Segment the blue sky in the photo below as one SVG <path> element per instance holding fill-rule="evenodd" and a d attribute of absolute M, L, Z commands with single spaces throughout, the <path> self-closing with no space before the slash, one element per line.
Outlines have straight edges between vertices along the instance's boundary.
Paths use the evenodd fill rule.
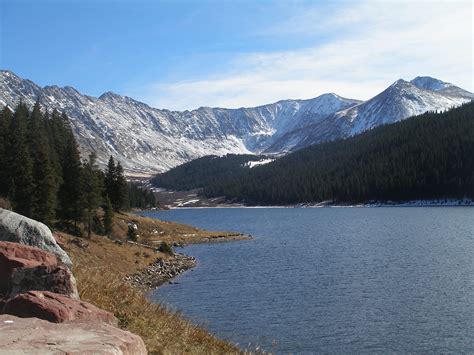
<path fill-rule="evenodd" d="M 326 92 L 335 92 L 343 96 L 364 99 L 369 98 L 399 78 L 410 79 L 418 75 L 431 75 L 473 91 L 473 4 L 469 1 L 331 1 L 209 1 L 199 0 L 155 1 L 97 0 L 93 1 L 65 0 L 1 0 L 0 68 L 10 70 L 43 86 L 52 84 L 73 86 L 83 93 L 98 96 L 107 90 L 130 96 L 159 108 L 190 109 L 202 106 L 236 107 L 257 105 L 288 98 L 311 98 Z"/>

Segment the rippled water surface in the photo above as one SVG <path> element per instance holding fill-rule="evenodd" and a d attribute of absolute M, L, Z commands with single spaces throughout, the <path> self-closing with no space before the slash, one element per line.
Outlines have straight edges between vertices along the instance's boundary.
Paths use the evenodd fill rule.
<path fill-rule="evenodd" d="M 149 216 L 166 220 L 177 221 L 209 229 L 237 231 L 253 235 L 255 240 L 229 243 L 190 246 L 181 251 L 198 258 L 198 267 L 175 280 L 178 284 L 166 285 L 153 292 L 150 297 L 181 311 L 189 318 L 205 326 L 212 332 L 245 348 L 250 343 L 271 351 L 300 353 L 309 352 L 474 352 L 474 207 L 411 208 L 334 208 L 312 209 L 269 208 L 255 209 L 188 209 L 143 213 Z"/>

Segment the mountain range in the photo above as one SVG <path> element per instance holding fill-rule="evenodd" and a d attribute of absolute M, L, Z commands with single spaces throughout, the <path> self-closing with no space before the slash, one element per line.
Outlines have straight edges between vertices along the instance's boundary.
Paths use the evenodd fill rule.
<path fill-rule="evenodd" d="M 189 111 L 174 111 L 153 108 L 142 102 L 110 92 L 105 93 L 98 98 L 82 94 L 72 87 L 45 86 L 41 87 L 29 80 L 21 78 L 10 71 L 2 70 L 0 74 L 0 106 L 7 105 L 13 108 L 20 100 L 31 106 L 38 100 L 42 107 L 51 110 L 55 108 L 68 115 L 83 155 L 95 150 L 100 165 L 105 166 L 110 154 L 122 164 L 129 175 L 140 176 L 165 171 L 180 164 L 205 155 L 221 155 L 229 153 L 244 154 L 285 154 L 316 143 L 352 136 L 381 125 L 396 122 L 427 111 L 443 111 L 474 99 L 474 94 L 449 83 L 429 77 L 418 77 L 410 81 L 398 80 L 381 93 L 366 101 L 344 98 L 333 93 L 325 94 L 309 100 L 285 100 L 257 107 L 233 109 L 202 107 Z"/>
<path fill-rule="evenodd" d="M 156 187 L 176 191 L 162 193 L 163 200 L 177 207 L 187 207 L 211 205 L 217 203 L 241 203 L 249 205 L 339 204 L 366 203 L 370 201 L 391 201 L 436 200 L 461 199 L 468 203 L 474 196 L 474 117 L 474 101 L 440 113 L 430 112 L 391 124 L 383 125 L 346 139 L 312 145 L 273 160 L 259 158 L 253 155 L 206 156 L 181 165 L 154 177 L 150 182 Z"/>

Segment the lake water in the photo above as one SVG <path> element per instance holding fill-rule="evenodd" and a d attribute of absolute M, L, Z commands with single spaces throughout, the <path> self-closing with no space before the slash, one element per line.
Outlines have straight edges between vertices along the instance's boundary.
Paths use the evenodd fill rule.
<path fill-rule="evenodd" d="M 253 235 L 255 240 L 218 244 L 189 246 L 180 251 L 198 258 L 198 267 L 174 280 L 179 284 L 166 285 L 152 292 L 151 298 L 180 311 L 188 318 L 204 326 L 220 337 L 239 344 L 242 348 L 259 346 L 265 350 L 281 353 L 416 352 L 474 352 L 474 208 L 469 207 L 401 208 L 338 208 L 304 209 L 278 208 L 186 209 L 143 213 L 164 220 L 177 221 L 208 229 L 237 231 Z"/>

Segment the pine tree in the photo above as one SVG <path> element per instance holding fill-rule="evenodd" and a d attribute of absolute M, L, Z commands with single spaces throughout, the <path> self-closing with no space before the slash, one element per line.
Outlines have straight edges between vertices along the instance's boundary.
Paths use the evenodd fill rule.
<path fill-rule="evenodd" d="M 52 225 L 55 215 L 57 204 L 57 190 L 58 192 L 57 181 L 55 178 L 54 171 L 51 166 L 49 158 L 44 149 L 40 149 L 35 160 L 33 168 L 33 174 L 35 181 L 34 197 L 33 218 L 45 223 L 45 224 Z"/>
<path fill-rule="evenodd" d="M 110 199 L 114 210 L 118 212 L 123 209 L 127 207 L 128 198 L 127 193 L 128 192 L 126 178 L 125 180 L 123 169 L 119 161 L 116 165 L 112 156 L 111 155 L 105 172 L 104 185 L 105 183 L 105 193 Z"/>
<path fill-rule="evenodd" d="M 113 223 L 113 208 L 109 197 L 107 196 L 105 200 L 104 213 L 103 222 L 105 234 L 109 236 L 112 231 Z"/>
<path fill-rule="evenodd" d="M 43 116 L 43 124 L 47 133 L 47 137 L 50 149 L 49 154 L 51 166 L 54 172 L 57 187 L 61 186 L 62 182 L 62 171 L 60 159 L 61 154 L 58 148 L 57 150 L 57 141 L 53 134 L 53 130 L 54 124 L 52 116 L 46 111 Z"/>
<path fill-rule="evenodd" d="M 113 197 L 114 199 L 115 179 L 116 169 L 115 162 L 112 156 L 110 156 L 105 173 L 104 183 L 105 187 L 104 194 L 104 199 L 108 198 L 112 201 Z"/>
<path fill-rule="evenodd" d="M 127 186 L 127 182 L 125 178 L 123 168 L 119 161 L 116 166 L 115 177 L 115 194 L 114 199 L 116 200 L 111 203 L 115 203 L 114 207 L 117 212 L 127 207 L 128 201 L 128 197 L 127 195 L 128 191 Z"/>
<path fill-rule="evenodd" d="M 100 203 L 101 193 L 96 164 L 96 157 L 95 152 L 89 155 L 89 160 L 84 164 L 83 173 L 83 197 L 85 212 L 85 223 L 87 224 L 87 228 L 88 238 L 92 237 L 91 236 L 92 230 L 92 224 L 93 218 Z"/>
<path fill-rule="evenodd" d="M 55 173 L 50 160 L 51 150 L 49 143 L 47 132 L 38 101 L 34 107 L 30 117 L 29 126 L 29 145 L 33 160 L 33 179 L 35 184 L 32 196 L 31 196 L 33 205 L 32 214 L 32 218 L 50 225 L 52 225 L 55 215 L 58 188 Z"/>
<path fill-rule="evenodd" d="M 61 174 L 61 159 L 64 155 L 71 138 L 72 133 L 66 116 L 61 116 L 57 110 L 53 110 L 50 119 L 46 120 L 47 122 L 48 137 L 55 152 L 58 158 L 58 163 L 56 167 Z"/>
<path fill-rule="evenodd" d="M 9 131 L 12 118 L 12 113 L 6 105 L 0 113 L 0 196 L 6 196 L 8 192 L 8 164 L 9 162 L 7 152 L 7 147 L 9 139 Z"/>
<path fill-rule="evenodd" d="M 64 138 L 65 142 L 64 150 L 60 158 L 62 174 L 62 184 L 60 187 L 58 197 L 59 201 L 58 208 L 58 216 L 64 221 L 70 220 L 74 221 L 74 225 L 77 229 L 77 222 L 83 218 L 82 185 L 82 167 L 79 152 L 72 132 Z"/>
<path fill-rule="evenodd" d="M 32 172 L 32 161 L 27 143 L 27 128 L 29 111 L 25 104 L 20 103 L 17 107 L 13 116 L 10 128 L 9 142 L 7 148 L 8 163 L 7 165 L 8 173 L 7 181 L 9 182 L 8 187 L 8 194 L 15 211 L 26 216 L 31 216 L 33 207 L 32 200 L 32 195 L 34 187 Z"/>

